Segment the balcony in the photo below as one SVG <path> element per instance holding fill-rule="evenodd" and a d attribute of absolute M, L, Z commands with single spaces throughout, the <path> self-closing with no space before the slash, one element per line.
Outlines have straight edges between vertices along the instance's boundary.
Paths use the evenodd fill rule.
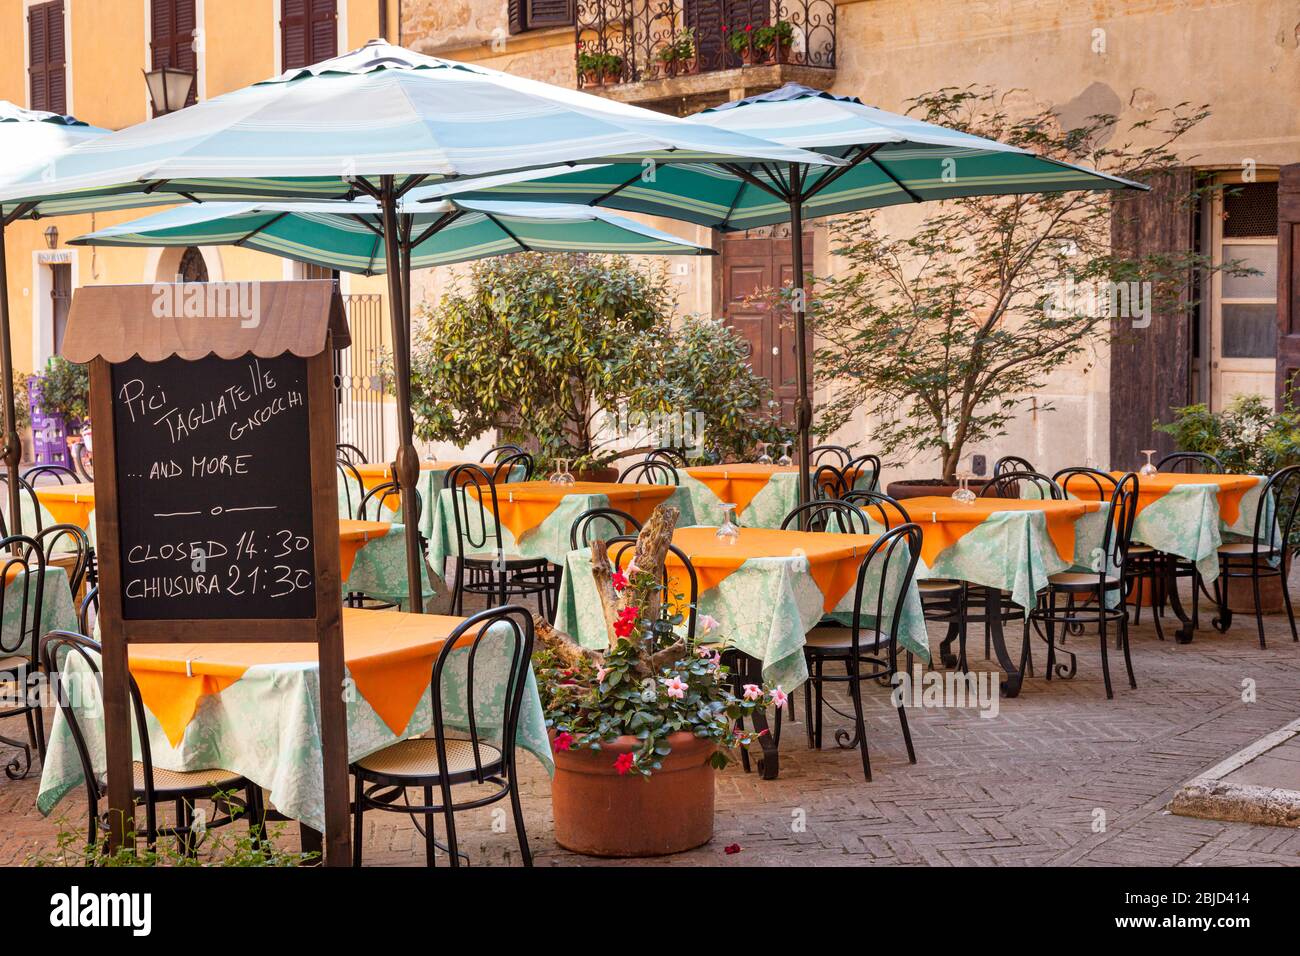
<path fill-rule="evenodd" d="M 575 48 L 579 88 L 623 101 L 687 112 L 737 96 L 774 88 L 791 80 L 824 89 L 834 79 L 835 55 L 835 0 L 577 0 Z"/>

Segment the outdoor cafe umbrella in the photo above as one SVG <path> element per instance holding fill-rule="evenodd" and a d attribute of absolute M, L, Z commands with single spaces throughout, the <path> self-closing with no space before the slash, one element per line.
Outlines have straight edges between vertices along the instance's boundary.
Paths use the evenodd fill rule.
<path fill-rule="evenodd" d="M 373 199 L 315 203 L 217 202 L 178 207 L 71 239 L 71 245 L 180 247 L 218 245 L 238 245 L 326 268 L 372 276 L 386 271 L 380 209 Z M 417 269 L 524 251 L 699 255 L 711 255 L 713 250 L 603 209 L 562 204 L 497 202 L 460 203 L 450 199 L 419 206 L 412 220 L 418 235 L 413 236 L 409 267 Z"/>
<path fill-rule="evenodd" d="M 842 158 L 846 164 L 835 168 L 810 166 L 798 161 L 748 164 L 676 165 L 659 170 L 653 179 L 631 175 L 620 167 L 593 165 L 567 171 L 483 179 L 478 192 L 459 186 L 465 198 L 588 203 L 686 221 L 729 231 L 790 222 L 794 274 L 802 282 L 805 273 L 801 240 L 803 220 L 895 205 L 963 197 L 1148 187 L 1113 176 L 1041 156 L 1023 149 L 864 105 L 857 97 L 840 96 L 791 83 L 776 90 L 707 109 L 687 119 L 699 127 L 740 132 Z M 812 411 L 804 307 L 798 298 L 793 307 L 797 364 L 800 501 L 810 498 L 809 452 Z"/>
<path fill-rule="evenodd" d="M 647 176 L 674 162 L 785 162 L 839 165 L 837 160 L 474 65 L 424 56 L 378 40 L 362 48 L 101 137 L 73 149 L 38 172 L 0 178 L 0 200 L 83 199 L 111 193 L 123 206 L 148 195 L 195 202 L 218 199 L 351 199 L 367 195 L 379 203 L 386 258 L 399 262 L 410 252 L 413 226 L 399 219 L 398 201 L 422 183 L 567 163 L 607 162 Z M 404 522 L 415 526 L 414 486 L 419 467 L 412 441 L 408 320 L 404 307 L 409 274 L 405 268 L 387 271 L 398 406 L 399 447 L 395 472 L 402 489 Z M 420 558 L 416 535 L 408 536 L 407 566 L 412 610 L 419 610 Z"/>

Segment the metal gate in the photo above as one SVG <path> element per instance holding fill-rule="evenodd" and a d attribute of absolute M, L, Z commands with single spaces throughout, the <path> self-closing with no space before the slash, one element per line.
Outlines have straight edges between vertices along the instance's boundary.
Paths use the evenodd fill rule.
<path fill-rule="evenodd" d="M 383 299 L 381 293 L 344 295 L 344 300 L 352 342 L 348 349 L 335 353 L 335 384 L 338 409 L 336 424 L 338 442 L 354 445 L 362 451 L 368 461 L 379 462 L 388 459 L 385 420 L 385 399 L 387 387 L 380 358 L 383 345 Z"/>

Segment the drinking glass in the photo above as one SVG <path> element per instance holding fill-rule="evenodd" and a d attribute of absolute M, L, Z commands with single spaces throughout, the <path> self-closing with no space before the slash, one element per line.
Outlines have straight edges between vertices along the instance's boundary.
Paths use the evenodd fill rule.
<path fill-rule="evenodd" d="M 736 505 L 732 503 L 722 503 L 721 507 L 724 513 L 722 522 L 715 532 L 717 538 L 725 544 L 735 544 L 739 536 L 739 527 L 734 521 Z"/>
<path fill-rule="evenodd" d="M 971 476 L 970 472 L 962 472 L 957 474 L 959 486 L 951 495 L 952 499 L 957 503 L 965 505 L 973 504 L 978 496 L 968 487 L 968 483 Z"/>
<path fill-rule="evenodd" d="M 1156 450 L 1142 450 L 1141 453 L 1145 455 L 1147 460 L 1141 467 L 1138 474 L 1143 477 L 1149 477 L 1157 474 L 1158 470 L 1151 460 L 1152 456 L 1156 453 Z"/>
<path fill-rule="evenodd" d="M 768 452 L 769 446 L 769 442 L 759 442 L 758 446 L 760 453 L 755 462 L 760 465 L 772 465 L 773 461 Z"/>
<path fill-rule="evenodd" d="M 779 466 L 786 467 L 794 464 L 791 457 L 792 443 L 787 442 L 782 444 L 782 453 L 775 463 Z"/>
<path fill-rule="evenodd" d="M 566 486 L 573 485 L 575 480 L 569 469 L 569 459 L 555 459 L 555 469 L 548 477 L 549 483 L 553 485 Z"/>

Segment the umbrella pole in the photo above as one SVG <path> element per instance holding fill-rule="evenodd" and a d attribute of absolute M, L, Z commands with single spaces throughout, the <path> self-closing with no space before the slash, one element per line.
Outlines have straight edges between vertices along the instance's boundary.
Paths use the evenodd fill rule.
<path fill-rule="evenodd" d="M 7 267 L 3 219 L 0 217 L 0 377 L 3 381 L 4 448 L 3 455 L 7 470 L 7 489 L 9 520 L 8 530 L 10 534 L 22 534 L 18 478 L 18 471 L 22 456 L 22 447 L 16 424 L 12 355 L 7 277 Z"/>
<path fill-rule="evenodd" d="M 409 610 L 415 613 L 423 613 L 420 539 L 416 487 L 419 470 L 418 456 L 413 445 L 413 424 L 410 395 L 411 384 L 410 355 L 404 288 L 409 282 L 409 276 L 403 276 L 403 257 L 399 235 L 396 195 L 393 176 L 381 176 L 379 199 L 381 204 L 389 294 L 389 304 L 397 398 L 398 447 L 394 471 L 399 485 L 406 546 Z"/>
<path fill-rule="evenodd" d="M 810 432 L 812 421 L 812 405 L 806 335 L 806 314 L 804 286 L 804 267 L 802 241 L 802 168 L 796 164 L 790 164 L 790 224 L 792 248 L 792 271 L 795 284 L 793 310 L 796 343 L 797 376 L 796 423 L 798 432 L 799 504 L 811 501 L 810 450 Z"/>

